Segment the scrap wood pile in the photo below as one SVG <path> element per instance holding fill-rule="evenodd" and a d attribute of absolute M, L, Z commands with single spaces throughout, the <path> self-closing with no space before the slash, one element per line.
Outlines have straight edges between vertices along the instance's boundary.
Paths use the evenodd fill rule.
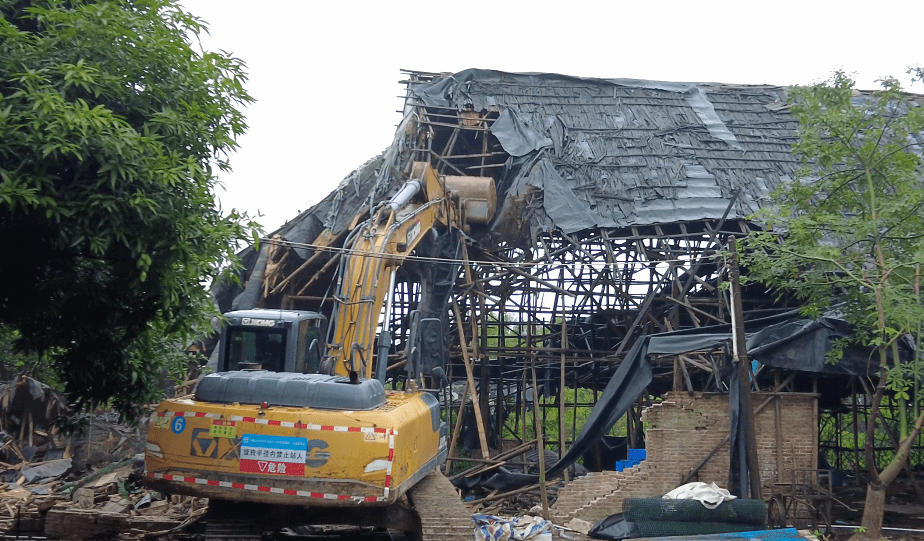
<path fill-rule="evenodd" d="M 447 468 L 454 462 L 458 463 L 473 462 L 477 464 L 449 477 L 451 481 L 459 487 L 467 489 L 466 503 L 474 513 L 516 515 L 529 511 L 537 514 L 542 512 L 542 489 L 537 482 L 517 489 L 505 491 L 495 490 L 486 490 L 480 485 L 498 471 L 539 475 L 539 455 L 536 449 L 537 440 L 531 440 L 515 446 L 488 459 L 462 458 L 447 459 Z M 545 490 L 547 505 L 553 504 L 557 498 L 558 490 L 565 485 L 564 472 L 559 472 L 547 480 Z M 543 455 L 543 464 L 546 468 L 558 461 L 559 455 L 553 451 L 546 449 Z M 579 464 L 573 464 L 567 470 L 569 479 L 584 475 L 588 470 Z"/>
<path fill-rule="evenodd" d="M 0 387 L 0 532 L 2 536 L 41 535 L 55 539 L 88 539 L 94 537 L 120 535 L 124 538 L 152 537 L 186 526 L 204 514 L 207 501 L 188 497 L 165 498 L 156 492 L 144 490 L 136 484 L 143 471 L 144 422 L 133 428 L 119 423 L 116 414 L 104 413 L 76 417 L 70 415 L 64 398 L 52 389 L 29 377 L 22 376 Z M 56 423 L 63 419 L 78 423 L 78 428 L 66 434 Z"/>

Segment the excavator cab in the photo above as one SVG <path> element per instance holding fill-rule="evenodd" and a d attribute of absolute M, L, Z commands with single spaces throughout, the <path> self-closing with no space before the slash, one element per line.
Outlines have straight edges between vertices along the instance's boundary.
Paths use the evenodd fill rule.
<path fill-rule="evenodd" d="M 314 312 L 285 310 L 265 310 L 256 309 L 235 311 L 225 314 L 227 321 L 220 338 L 217 372 L 253 369 L 280 372 L 317 373 L 323 352 L 327 348 L 323 343 L 327 319 L 322 315 Z"/>

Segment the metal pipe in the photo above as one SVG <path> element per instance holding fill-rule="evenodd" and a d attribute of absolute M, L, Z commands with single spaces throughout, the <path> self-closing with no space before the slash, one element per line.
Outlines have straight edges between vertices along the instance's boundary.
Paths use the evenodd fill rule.
<path fill-rule="evenodd" d="M 389 286 L 385 308 L 385 312 L 383 329 L 379 336 L 378 349 L 375 368 L 375 378 L 384 384 L 386 379 L 387 363 L 387 356 L 392 343 L 390 330 L 388 330 L 390 317 L 393 305 L 396 270 L 392 269 L 389 280 Z"/>
<path fill-rule="evenodd" d="M 404 184 L 397 194 L 385 205 L 395 212 L 401 208 L 416 194 L 421 190 L 421 182 L 417 180 L 410 180 Z"/>

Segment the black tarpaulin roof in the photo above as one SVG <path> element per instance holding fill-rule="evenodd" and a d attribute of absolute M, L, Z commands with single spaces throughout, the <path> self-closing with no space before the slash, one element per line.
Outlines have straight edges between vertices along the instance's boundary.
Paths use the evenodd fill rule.
<path fill-rule="evenodd" d="M 511 204 L 515 199 L 529 197 L 528 216 L 532 234 L 557 228 L 568 234 L 595 227 L 623 227 L 720 218 L 734 198 L 730 218 L 745 218 L 759 208 L 761 199 L 775 186 L 794 175 L 797 164 L 789 152 L 797 123 L 785 107 L 786 91 L 783 87 L 680 83 L 618 79 L 589 79 L 547 74 L 516 74 L 474 69 L 440 77 L 428 83 L 410 85 L 410 91 L 421 104 L 458 110 L 497 110 L 500 116 L 490 129 L 510 157 L 508 170 L 499 184 L 501 213 L 492 225 L 505 231 L 509 222 L 523 218 L 506 214 L 504 210 L 520 211 L 521 205 Z"/>
<path fill-rule="evenodd" d="M 785 107 L 786 91 L 783 87 L 677 83 L 620 79 L 587 79 L 549 74 L 516 74 L 473 69 L 408 86 L 416 106 L 434 106 L 453 110 L 497 111 L 498 117 L 489 130 L 507 153 L 506 168 L 497 177 L 499 214 L 491 226 L 491 232 L 509 237 L 510 231 L 524 233 L 522 209 L 527 208 L 528 243 L 535 234 L 559 228 L 568 234 L 595 227 L 624 227 L 721 218 L 732 202 L 730 219 L 745 218 L 759 208 L 761 199 L 782 181 L 792 177 L 798 164 L 789 152 L 796 122 Z M 404 180 L 401 176 L 415 143 L 407 138 L 407 124 L 414 121 L 410 106 L 391 146 L 379 157 L 350 174 L 332 194 L 282 227 L 278 232 L 288 240 L 310 243 L 325 226 L 336 230 L 346 226 L 374 189 L 380 201 L 395 191 Z"/>
<path fill-rule="evenodd" d="M 393 141 L 382 154 L 350 173 L 332 193 L 273 233 L 292 243 L 299 260 L 308 260 L 319 236 L 337 237 L 369 203 L 386 199 L 403 184 L 410 162 L 421 158 L 423 146 L 416 130 L 422 111 L 439 110 L 445 117 L 473 113 L 484 120 L 499 155 L 489 170 L 498 189 L 498 213 L 488 227 L 473 231 L 471 236 L 488 247 L 499 242 L 521 246 L 534 245 L 537 235 L 557 229 L 569 234 L 597 227 L 618 228 L 722 218 L 742 219 L 754 212 L 771 189 L 793 175 L 797 164 L 789 151 L 796 122 L 785 107 L 786 91 L 783 87 L 679 83 L 617 79 L 591 79 L 548 74 L 518 74 L 474 69 L 409 81 L 406 112 Z M 273 279 L 272 260 L 266 252 L 260 257 L 250 249 L 243 252 L 245 288 L 222 286 L 213 289 L 222 310 L 264 305 L 265 279 Z M 460 146 L 456 153 L 472 152 Z"/>
<path fill-rule="evenodd" d="M 790 152 L 797 123 L 786 107 L 787 91 L 784 87 L 583 78 L 537 73 L 516 74 L 472 68 L 455 74 L 418 74 L 408 81 L 405 115 L 387 149 L 348 175 L 335 190 L 273 234 L 291 243 L 291 254 L 276 266 L 270 243 L 263 243 L 260 255 L 249 249 L 244 252 L 244 288 L 225 285 L 213 289 L 221 310 L 280 306 L 285 295 L 324 294 L 322 279 L 311 292 L 302 287 L 327 259 L 321 258 L 284 288 L 277 283 L 313 256 L 320 238 L 332 244 L 373 204 L 391 197 L 403 183 L 413 161 L 427 159 L 450 174 L 492 175 L 497 189 L 498 210 L 493 221 L 470 232 L 470 238 L 489 250 L 495 246 L 535 246 L 539 235 L 559 230 L 570 235 L 601 227 L 612 229 L 723 219 L 744 220 L 762 205 L 771 190 L 794 175 L 798 164 Z M 450 142 L 436 152 L 436 140 L 470 121 L 484 128 L 484 149 Z M 479 168 L 453 165 L 468 154 L 489 149 Z"/>

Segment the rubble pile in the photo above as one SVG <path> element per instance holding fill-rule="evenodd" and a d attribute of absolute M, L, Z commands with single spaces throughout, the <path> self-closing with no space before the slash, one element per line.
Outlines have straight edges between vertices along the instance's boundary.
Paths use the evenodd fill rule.
<path fill-rule="evenodd" d="M 143 452 L 146 428 L 146 420 L 133 427 L 120 423 L 116 415 L 109 412 L 77 416 L 71 415 L 62 396 L 52 389 L 29 377 L 21 376 L 0 388 L 0 536 L 39 535 L 54 539 L 85 539 L 115 536 L 125 539 L 152 538 L 182 529 L 196 521 L 205 513 L 208 500 L 175 496 L 169 498 L 143 488 L 138 483 L 143 473 Z M 60 423 L 65 420 L 74 424 L 66 430 Z"/>

